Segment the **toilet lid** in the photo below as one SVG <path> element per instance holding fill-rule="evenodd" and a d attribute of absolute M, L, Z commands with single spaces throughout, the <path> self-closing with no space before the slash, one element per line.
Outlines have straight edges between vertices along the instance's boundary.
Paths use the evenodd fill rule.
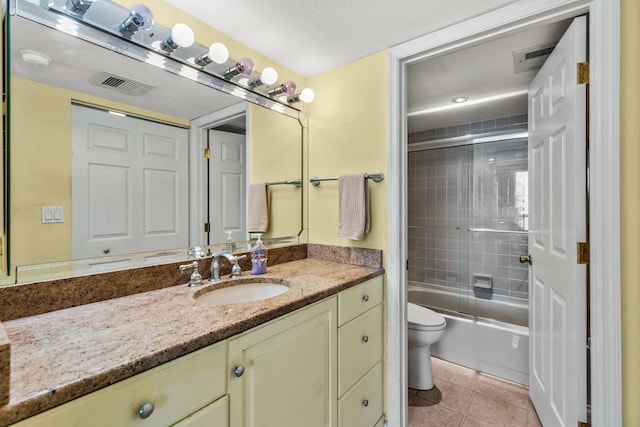
<path fill-rule="evenodd" d="M 418 329 L 440 329 L 447 324 L 443 316 L 427 308 L 412 303 L 408 303 L 408 322 L 409 326 Z"/>

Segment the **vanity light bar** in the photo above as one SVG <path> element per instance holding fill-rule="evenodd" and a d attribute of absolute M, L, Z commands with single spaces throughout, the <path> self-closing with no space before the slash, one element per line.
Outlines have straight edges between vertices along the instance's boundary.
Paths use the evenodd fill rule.
<path fill-rule="evenodd" d="M 297 94 L 295 83 L 290 80 L 277 84 L 277 72 L 271 67 L 266 67 L 262 73 L 254 69 L 252 60 L 244 57 L 237 61 L 231 60 L 227 48 L 221 43 L 215 43 L 207 47 L 196 42 L 194 33 L 190 27 L 181 23 L 175 25 L 170 29 L 154 22 L 153 11 L 141 4 L 137 4 L 129 9 L 110 1 L 86 0 L 49 0 L 45 8 L 51 11 L 68 16 L 79 22 L 83 22 L 105 33 L 116 36 L 150 51 L 161 54 L 190 67 L 199 72 L 215 78 L 224 80 L 238 87 L 269 99 L 282 105 L 299 110 L 291 105 L 300 102 L 311 102 L 314 97 L 310 89 Z M 114 42 L 106 41 L 100 45 L 114 49 Z M 118 46 L 117 51 L 128 55 L 128 50 Z M 266 106 L 257 99 L 255 103 Z M 217 88 L 217 84 L 213 83 L 209 85 Z M 217 68 L 209 64 L 218 64 Z"/>

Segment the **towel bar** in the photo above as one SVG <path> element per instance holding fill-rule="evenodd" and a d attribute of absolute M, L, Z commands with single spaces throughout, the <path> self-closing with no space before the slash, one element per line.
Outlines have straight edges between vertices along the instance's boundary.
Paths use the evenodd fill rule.
<path fill-rule="evenodd" d="M 365 177 L 374 181 L 375 182 L 380 182 L 384 180 L 384 174 L 379 172 L 375 173 L 365 174 Z M 335 181 L 339 179 L 337 177 L 333 178 L 322 178 L 314 177 L 310 179 L 310 183 L 314 186 L 319 186 L 321 181 Z"/>
<path fill-rule="evenodd" d="M 301 187 L 302 185 L 302 180 L 300 179 L 295 179 L 297 180 L 292 180 L 273 182 L 267 182 L 266 184 L 267 186 L 280 185 L 293 185 L 297 187 Z"/>

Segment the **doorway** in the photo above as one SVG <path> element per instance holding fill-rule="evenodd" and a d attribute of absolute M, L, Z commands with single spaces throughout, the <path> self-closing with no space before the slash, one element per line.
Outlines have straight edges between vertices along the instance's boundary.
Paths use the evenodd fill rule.
<path fill-rule="evenodd" d="M 592 343 L 597 335 L 599 345 L 589 348 L 593 362 L 591 370 L 593 394 L 592 422 L 596 425 L 620 425 L 621 413 L 620 345 L 619 304 L 619 263 L 617 257 L 619 245 L 619 231 L 617 227 L 619 212 L 619 199 L 617 170 L 619 149 L 618 126 L 616 120 L 604 120 L 618 110 L 619 60 L 616 55 L 618 44 L 616 27 L 619 19 L 619 5 L 599 0 L 592 3 L 553 1 L 543 6 L 525 2 L 514 4 L 391 49 L 389 57 L 390 112 L 389 167 L 390 184 L 389 195 L 389 237 L 387 267 L 389 290 L 389 366 L 401 368 L 396 371 L 390 368 L 389 393 L 389 422 L 403 424 L 406 417 L 406 369 L 404 365 L 406 346 L 406 273 L 407 247 L 405 230 L 407 225 L 406 210 L 407 203 L 406 154 L 407 143 L 406 102 L 402 95 L 406 82 L 406 67 L 408 63 L 434 56 L 530 26 L 552 22 L 590 12 L 590 37 L 593 42 L 595 33 L 599 34 L 599 42 L 591 43 L 590 59 L 596 65 L 601 73 L 592 77 L 590 89 L 590 140 L 601 142 L 591 144 L 589 156 L 591 187 L 590 207 L 591 219 L 591 262 L 589 266 L 591 281 L 591 301 L 599 302 L 590 306 L 592 322 Z"/>

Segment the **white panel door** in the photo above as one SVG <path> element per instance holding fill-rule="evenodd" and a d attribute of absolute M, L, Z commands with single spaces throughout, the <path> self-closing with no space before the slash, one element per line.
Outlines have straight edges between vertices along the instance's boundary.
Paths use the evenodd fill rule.
<path fill-rule="evenodd" d="M 225 242 L 227 236 L 226 232 L 230 232 L 234 241 L 247 240 L 246 221 L 246 139 L 244 135 L 214 130 L 209 130 L 210 165 L 209 188 L 209 217 L 211 228 L 209 244 Z"/>
<path fill-rule="evenodd" d="M 138 121 L 138 131 L 141 150 L 142 198 L 142 213 L 139 217 L 142 221 L 140 228 L 140 248 L 142 252 L 173 248 L 186 248 L 188 244 L 188 158 L 187 130 L 179 128 L 147 121 Z"/>
<path fill-rule="evenodd" d="M 577 265 L 577 242 L 585 242 L 587 237 L 586 216 L 586 85 L 577 85 L 576 64 L 586 60 L 586 17 L 580 17 L 575 19 L 530 86 L 529 91 L 529 171 L 530 216 L 529 245 L 533 261 L 530 271 L 530 376 L 529 383 L 531 399 L 544 426 L 576 426 L 578 421 L 586 422 L 586 303 L 586 265 Z"/>
<path fill-rule="evenodd" d="M 72 254 L 74 259 L 106 256 L 184 247 L 188 247 L 188 130 L 144 120 L 114 115 L 104 111 L 78 106 L 72 106 L 72 144 L 73 150 L 72 177 Z"/>

